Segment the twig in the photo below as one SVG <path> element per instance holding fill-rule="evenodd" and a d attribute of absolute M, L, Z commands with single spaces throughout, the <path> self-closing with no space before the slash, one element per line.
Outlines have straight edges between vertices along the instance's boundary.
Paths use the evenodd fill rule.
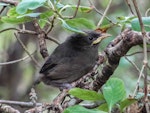
<path fill-rule="evenodd" d="M 88 0 L 90 4 L 94 9 L 97 13 L 103 16 L 103 13 L 98 10 L 92 2 L 91 0 Z M 105 17 L 110 23 L 114 24 L 116 23 L 113 23 L 111 19 L 105 15 Z"/>
<path fill-rule="evenodd" d="M 0 33 L 10 30 L 14 30 L 19 31 L 19 29 L 15 28 L 8 28 L 1 30 Z"/>
<path fill-rule="evenodd" d="M 136 84 L 136 87 L 132 96 L 134 99 L 137 89 L 138 89 L 141 78 L 142 77 L 145 66 L 146 65 L 143 65 L 139 75 L 139 77 Z"/>
<path fill-rule="evenodd" d="M 47 30 L 46 34 L 48 35 L 54 26 L 54 22 L 56 18 L 55 16 L 54 16 L 51 22 L 51 27 Z"/>
<path fill-rule="evenodd" d="M 32 60 L 38 67 L 42 67 L 40 65 L 30 53 L 27 49 L 23 43 L 17 35 L 18 34 L 14 33 L 15 36 L 18 41 L 22 47 Z"/>
<path fill-rule="evenodd" d="M 136 54 L 143 53 L 143 51 L 138 51 L 130 54 L 124 55 L 127 56 L 132 56 Z M 150 52 L 150 50 L 147 50 L 147 52 Z"/>
<path fill-rule="evenodd" d="M 60 42 L 54 38 L 49 36 L 46 36 L 46 39 L 50 40 L 54 42 L 59 45 L 60 45 Z"/>
<path fill-rule="evenodd" d="M 130 4 L 129 0 L 125 0 L 132 14 L 135 15 Z"/>
<path fill-rule="evenodd" d="M 146 10 L 145 15 L 147 18 L 148 16 L 149 11 L 150 12 L 150 8 Z"/>
<path fill-rule="evenodd" d="M 24 30 L 16 28 L 7 28 L 5 29 L 0 31 L 0 33 L 10 30 L 15 30 L 19 32 L 17 33 L 26 34 L 37 35 L 37 33 L 33 31 L 28 30 Z M 52 37 L 46 35 L 46 37 L 45 38 L 52 41 L 57 44 L 59 45 L 61 43 L 59 41 Z"/>
<path fill-rule="evenodd" d="M 20 62 L 25 60 L 31 57 L 27 56 L 26 56 L 22 58 L 17 60 L 7 62 L 1 63 L 0 62 L 0 66 L 12 64 Z M 33 55 L 33 53 L 36 53 L 34 52 L 30 54 Z"/>
<path fill-rule="evenodd" d="M 11 105 L 15 105 L 23 107 L 34 107 L 34 104 L 32 102 L 28 102 L 16 101 L 2 100 L 0 100 L 0 103 L 3 104 Z M 41 103 L 36 103 L 37 106 L 41 106 L 43 104 Z"/>
<path fill-rule="evenodd" d="M 17 1 L 9 0 L 0 0 L 0 2 L 6 3 L 12 5 L 17 6 L 18 2 Z"/>
<path fill-rule="evenodd" d="M 78 0 L 77 6 L 75 12 L 73 16 L 68 19 L 70 19 L 75 18 L 77 14 L 81 0 Z"/>
<path fill-rule="evenodd" d="M 28 30 L 24 30 L 16 28 L 8 28 L 1 30 L 0 33 L 10 30 L 15 30 L 19 32 L 17 33 L 28 34 L 37 35 L 37 33 L 33 31 Z"/>
<path fill-rule="evenodd" d="M 99 28 L 99 27 L 102 23 L 109 9 L 112 2 L 112 0 L 110 0 L 105 10 L 103 15 L 97 25 L 97 28 Z"/>
<path fill-rule="evenodd" d="M 143 45 L 144 51 L 143 49 L 144 53 L 143 65 L 145 65 L 143 67 L 145 68 L 145 72 L 143 73 L 145 73 L 144 86 L 145 98 L 144 96 L 145 99 L 145 103 L 148 97 L 147 96 L 148 87 L 147 89 L 147 66 L 148 62 L 147 55 L 147 48 L 146 37 L 147 39 L 146 33 L 143 22 L 142 23 L 142 18 L 139 10 L 138 7 L 136 0 L 133 0 L 133 3 L 137 14 L 141 29 L 142 37 L 143 35 Z"/>
<path fill-rule="evenodd" d="M 1 10 L 0 9 L 0 14 L 3 12 L 6 7 L 7 6 L 3 6 Z"/>
<path fill-rule="evenodd" d="M 129 58 L 125 56 L 125 59 L 132 64 L 139 73 L 140 73 L 140 70 L 135 63 L 128 59 Z M 141 75 L 144 77 L 144 74 Z"/>

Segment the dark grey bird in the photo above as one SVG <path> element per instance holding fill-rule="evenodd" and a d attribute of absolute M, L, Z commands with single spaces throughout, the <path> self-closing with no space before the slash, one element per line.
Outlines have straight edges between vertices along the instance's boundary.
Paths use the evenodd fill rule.
<path fill-rule="evenodd" d="M 55 86 L 53 87 L 66 88 L 71 88 L 71 83 L 78 80 L 79 79 L 92 70 L 95 64 L 96 64 L 96 60 L 98 59 L 98 46 L 102 39 L 106 38 L 106 37 L 110 36 L 109 34 L 97 32 L 95 31 L 88 31 L 90 32 L 85 32 L 85 34 L 81 34 L 81 33 L 74 34 L 67 38 L 67 40 L 63 43 L 58 46 L 49 57 L 42 67 L 40 71 L 41 75 L 42 73 L 41 82 L 42 80 L 45 84 Z"/>

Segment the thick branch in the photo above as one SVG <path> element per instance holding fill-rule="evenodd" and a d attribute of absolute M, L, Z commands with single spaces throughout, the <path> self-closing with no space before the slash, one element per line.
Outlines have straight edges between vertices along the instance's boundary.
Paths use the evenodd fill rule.
<path fill-rule="evenodd" d="M 104 83 L 105 85 L 105 83 L 114 72 L 116 68 L 117 68 L 121 57 L 125 55 L 129 50 L 132 47 L 138 45 L 143 44 L 143 40 L 142 35 L 138 32 L 133 31 L 129 29 L 126 29 L 125 31 L 120 34 L 122 35 L 117 36 L 107 47 L 105 51 L 106 55 L 106 56 L 108 59 L 107 63 L 104 66 L 100 75 L 99 73 L 99 75 L 93 83 L 93 89 L 95 90 L 99 90 Z M 150 33 L 147 33 L 148 38 L 150 35 Z"/>

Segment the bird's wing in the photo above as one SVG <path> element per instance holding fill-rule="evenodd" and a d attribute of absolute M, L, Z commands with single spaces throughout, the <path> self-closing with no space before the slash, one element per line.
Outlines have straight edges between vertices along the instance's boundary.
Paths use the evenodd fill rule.
<path fill-rule="evenodd" d="M 50 56 L 47 60 L 42 67 L 40 71 L 40 73 L 46 74 L 50 72 L 48 71 L 50 71 L 57 65 L 58 65 L 61 60 L 65 57 L 67 56 L 65 56 L 66 54 L 64 53 L 67 53 L 67 48 L 63 45 L 65 44 L 62 44 L 58 46 Z"/>
<path fill-rule="evenodd" d="M 48 59 L 42 67 L 40 71 L 40 73 L 46 73 L 57 65 L 57 61 L 56 58 L 52 57 L 49 57 Z"/>
<path fill-rule="evenodd" d="M 67 82 L 71 82 L 76 80 L 80 78 L 87 73 L 92 69 L 93 65 L 91 65 L 87 63 L 82 59 L 76 58 L 78 57 L 74 57 L 69 59 L 68 58 L 64 58 L 62 62 L 61 62 L 52 69 L 54 70 L 49 71 L 50 73 L 45 76 L 49 77 L 51 80 L 56 81 L 58 82 L 56 83 Z"/>

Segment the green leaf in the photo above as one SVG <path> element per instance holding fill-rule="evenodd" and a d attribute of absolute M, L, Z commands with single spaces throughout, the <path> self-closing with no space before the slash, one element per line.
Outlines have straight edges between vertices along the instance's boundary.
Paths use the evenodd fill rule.
<path fill-rule="evenodd" d="M 63 113 L 106 113 L 106 112 L 94 109 L 87 109 L 79 105 L 75 105 L 77 106 L 68 107 L 70 108 L 65 109 Z"/>
<path fill-rule="evenodd" d="M 85 18 L 74 18 L 76 19 L 72 19 L 66 20 L 66 23 L 71 26 L 75 28 L 86 29 L 84 28 L 89 29 L 96 29 L 96 27 L 94 23 L 92 22 L 94 21 L 91 21 Z"/>
<path fill-rule="evenodd" d="M 103 94 L 105 99 L 107 103 L 109 108 L 109 113 L 114 105 L 115 104 L 120 101 L 123 100 L 126 95 L 125 87 L 123 81 L 117 78 L 110 78 L 106 83 L 103 88 Z"/>
<path fill-rule="evenodd" d="M 120 103 L 120 105 L 121 113 L 124 109 L 125 108 L 129 106 L 137 101 L 136 99 L 128 99 L 128 98 L 124 100 Z"/>
<path fill-rule="evenodd" d="M 97 108 L 97 109 L 107 112 L 109 111 L 108 106 L 108 104 L 106 103 L 102 104 Z"/>
<path fill-rule="evenodd" d="M 79 6 L 78 9 L 78 11 L 83 12 L 89 12 L 94 8 L 90 7 L 84 6 Z M 68 5 L 68 7 L 70 7 L 76 10 L 77 6 L 75 5 Z"/>
<path fill-rule="evenodd" d="M 8 10 L 10 11 L 7 12 L 7 16 L 12 17 L 16 17 L 20 15 L 18 13 L 17 15 L 16 8 L 17 7 L 14 7 Z"/>
<path fill-rule="evenodd" d="M 91 7 L 83 6 L 79 6 L 78 11 L 83 12 L 89 12 L 94 8 Z M 77 6 L 76 5 L 72 5 L 71 7 L 76 10 Z"/>
<path fill-rule="evenodd" d="M 53 14 L 53 12 L 51 11 L 48 11 L 41 13 L 40 18 L 42 19 L 51 17 Z"/>
<path fill-rule="evenodd" d="M 16 18 L 20 15 L 16 13 L 16 8 L 14 7 L 12 8 L 8 11 L 7 16 L 0 17 L 2 18 L 0 20 L 5 23 L 18 24 L 25 23 L 23 22 L 28 22 L 32 20 L 31 18 L 24 17 L 20 18 Z"/>
<path fill-rule="evenodd" d="M 78 5 L 65 5 L 65 6 L 61 4 L 61 6 L 58 2 L 58 6 L 56 7 L 61 8 L 60 10 L 60 14 L 63 10 L 64 12 L 67 8 L 69 11 L 69 8 L 71 8 L 75 10 L 76 10 L 77 6 Z M 79 6 L 78 9 L 79 12 L 89 12 L 94 8 L 91 7 L 83 6 Z"/>
<path fill-rule="evenodd" d="M 62 19 L 60 19 L 62 23 L 62 27 L 63 27 L 68 30 L 71 31 L 79 33 L 85 33 L 83 31 L 73 27 L 69 25 Z"/>
<path fill-rule="evenodd" d="M 104 100 L 104 99 L 103 95 L 94 91 L 88 90 L 86 89 L 74 88 L 70 90 L 69 89 L 69 94 L 70 94 L 78 98 L 83 100 L 96 101 Z"/>
<path fill-rule="evenodd" d="M 45 24 L 46 26 L 47 20 L 43 19 L 39 19 L 38 22 L 41 28 L 44 28 Z"/>
<path fill-rule="evenodd" d="M 141 31 L 141 30 L 138 18 L 136 18 L 132 20 L 131 23 L 132 29 L 136 31 Z M 142 17 L 142 20 L 146 31 L 150 31 L 150 17 Z"/>
<path fill-rule="evenodd" d="M 5 17 L 1 17 L 1 21 L 5 23 L 18 24 L 25 23 L 23 22 L 28 22 L 32 20 L 31 18 L 19 18 L 13 17 L 3 16 Z"/>
<path fill-rule="evenodd" d="M 38 8 L 42 6 L 43 6 L 46 1 L 47 0 L 21 0 L 23 1 L 19 3 L 16 8 L 16 12 L 19 14 L 25 14 L 29 8 L 30 11 L 31 10 L 37 9 Z"/>
<path fill-rule="evenodd" d="M 20 18 L 25 17 L 30 17 L 34 18 L 40 16 L 41 13 L 26 13 L 28 14 L 21 15 L 16 18 Z"/>
<path fill-rule="evenodd" d="M 74 18 L 76 19 L 70 19 L 65 21 L 65 20 L 60 19 L 62 22 L 62 26 L 66 29 L 74 32 L 81 33 L 85 33 L 81 30 L 79 29 L 95 29 L 96 27 L 93 22 L 84 18 Z"/>

